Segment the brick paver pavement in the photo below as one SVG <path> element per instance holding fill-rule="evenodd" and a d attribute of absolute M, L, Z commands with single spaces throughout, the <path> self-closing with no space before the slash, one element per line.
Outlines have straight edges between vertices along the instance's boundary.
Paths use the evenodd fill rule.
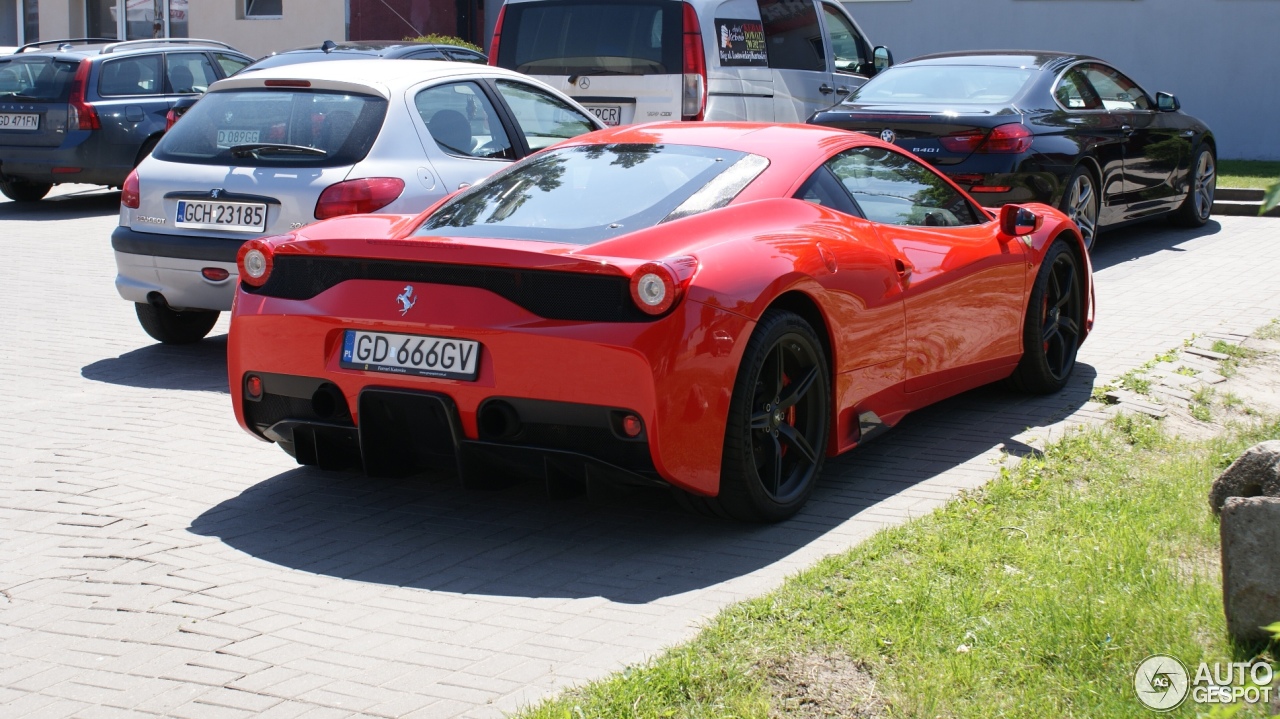
<path fill-rule="evenodd" d="M 1088 399 L 1092 382 L 1116 376 L 1198 331 L 1251 330 L 1280 312 L 1280 221 L 1224 217 L 1199 231 L 1173 230 L 1161 223 L 1104 236 L 1097 258 L 1099 319 L 1071 388 L 1055 397 L 1029 399 L 988 387 L 914 415 L 880 441 L 831 462 L 809 507 L 797 519 L 775 526 L 741 526 L 683 514 L 664 497 L 641 495 L 552 501 L 525 487 L 484 494 L 426 480 L 392 482 L 300 469 L 282 451 L 246 436 L 233 421 L 224 374 L 225 318 L 210 340 L 190 348 L 166 348 L 150 342 L 114 290 L 110 235 L 118 194 L 72 191 L 31 209 L 0 202 L 2 328 L 0 386 L 6 409 L 0 424 L 0 710 L 4 717 L 404 717 L 495 716 L 566 686 L 602 675 L 692 636 L 700 622 L 730 602 L 767 591 L 795 571 L 992 477 L 1003 451 L 1019 455 L 1051 429 L 1097 416 Z"/>

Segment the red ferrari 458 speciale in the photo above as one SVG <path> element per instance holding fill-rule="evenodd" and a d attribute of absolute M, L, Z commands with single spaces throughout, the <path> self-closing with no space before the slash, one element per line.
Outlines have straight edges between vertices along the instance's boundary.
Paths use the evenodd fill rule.
<path fill-rule="evenodd" d="M 375 477 L 441 469 L 474 483 L 530 474 L 561 490 L 601 480 L 668 485 L 698 509 L 748 520 L 778 521 L 795 513 L 811 494 L 825 458 L 851 449 L 916 408 L 997 379 L 1037 394 L 1062 388 L 1093 320 L 1091 267 L 1077 228 L 1060 211 L 1044 205 L 1006 206 L 998 214 L 983 209 L 958 187 L 910 154 L 865 135 L 811 126 L 665 123 L 609 129 L 578 137 L 528 158 L 414 216 L 362 215 L 317 222 L 288 235 L 246 242 L 239 254 L 240 283 L 231 323 L 228 366 L 237 419 L 251 434 L 279 444 L 302 464 L 336 468 L 357 463 Z"/>

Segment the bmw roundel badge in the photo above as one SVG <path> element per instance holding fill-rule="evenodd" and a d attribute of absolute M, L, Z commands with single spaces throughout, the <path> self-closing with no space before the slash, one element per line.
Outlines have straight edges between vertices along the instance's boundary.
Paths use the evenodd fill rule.
<path fill-rule="evenodd" d="M 884 129 L 880 134 L 880 139 L 887 143 L 894 143 L 896 139 L 896 133 L 891 129 Z"/>

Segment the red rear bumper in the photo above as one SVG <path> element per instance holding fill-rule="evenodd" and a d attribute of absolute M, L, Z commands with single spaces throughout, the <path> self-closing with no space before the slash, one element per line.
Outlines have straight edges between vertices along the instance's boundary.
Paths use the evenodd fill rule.
<path fill-rule="evenodd" d="M 359 429 L 361 392 L 369 387 L 436 393 L 453 404 L 459 440 L 483 440 L 476 413 L 486 399 L 505 398 L 627 410 L 643 419 L 648 450 L 656 476 L 682 488 L 708 495 L 717 494 L 725 424 L 738 361 L 754 323 L 741 316 L 685 299 L 671 314 L 655 321 L 598 323 L 546 320 L 482 288 L 419 284 L 419 301 L 404 318 L 395 300 L 404 283 L 355 279 L 339 284 L 309 300 L 285 300 L 237 291 L 228 352 L 229 377 L 237 419 L 249 432 L 262 437 L 262 429 L 246 418 L 244 379 L 250 372 L 322 380 L 336 386 L 350 411 L 342 420 Z M 344 331 L 354 329 L 468 339 L 481 343 L 479 374 L 475 381 L 428 378 L 341 368 L 339 363 Z"/>

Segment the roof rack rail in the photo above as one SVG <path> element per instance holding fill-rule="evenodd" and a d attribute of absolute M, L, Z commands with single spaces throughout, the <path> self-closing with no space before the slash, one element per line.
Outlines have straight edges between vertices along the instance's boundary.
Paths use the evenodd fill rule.
<path fill-rule="evenodd" d="M 114 42 L 101 49 L 100 54 L 109 54 L 118 49 L 125 49 L 147 45 L 168 44 L 188 44 L 211 45 L 222 47 L 231 50 L 237 50 L 232 46 L 221 41 L 193 38 L 145 38 L 133 40 Z"/>
<path fill-rule="evenodd" d="M 56 46 L 80 44 L 93 44 L 110 43 L 115 42 L 115 38 L 84 37 L 86 38 L 79 38 L 52 40 L 28 43 L 23 45 L 16 50 L 14 54 L 21 53 L 31 49 L 52 45 Z"/>

